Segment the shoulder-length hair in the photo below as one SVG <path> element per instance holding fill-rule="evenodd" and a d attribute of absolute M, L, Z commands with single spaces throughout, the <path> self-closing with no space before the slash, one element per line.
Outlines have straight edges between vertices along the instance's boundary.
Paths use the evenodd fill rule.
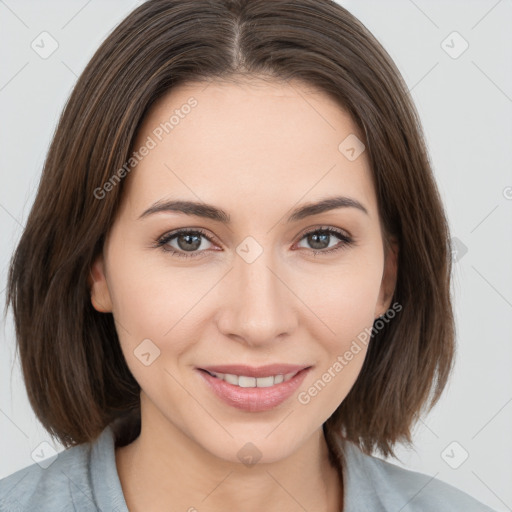
<path fill-rule="evenodd" d="M 122 354 L 112 314 L 100 314 L 91 306 L 89 276 L 92 263 L 101 250 L 120 203 L 124 180 L 117 179 L 107 194 L 102 192 L 104 184 L 112 180 L 129 159 L 137 130 L 152 104 L 178 84 L 218 79 L 235 80 L 258 76 L 280 81 L 298 80 L 331 96 L 349 113 L 362 132 L 371 167 L 385 239 L 395 237 L 399 245 L 397 284 L 392 299 L 403 307 L 398 315 L 381 329 L 373 331 L 362 370 L 348 395 L 322 427 L 332 455 L 337 435 L 354 442 L 369 455 L 374 449 L 391 456 L 396 442 L 412 443 L 411 430 L 422 408 L 431 409 L 439 399 L 453 366 L 455 329 L 450 295 L 451 249 L 448 224 L 432 172 L 418 115 L 403 79 L 388 54 L 362 23 L 333 0 L 149 0 L 128 15 L 100 46 L 80 76 L 63 111 L 47 155 L 37 195 L 9 269 L 6 307 L 12 305 L 22 369 L 30 403 L 43 426 L 66 447 L 94 440 L 107 425 L 124 425 L 122 445 L 136 438 L 140 428 L 140 387 L 130 372 Z"/>

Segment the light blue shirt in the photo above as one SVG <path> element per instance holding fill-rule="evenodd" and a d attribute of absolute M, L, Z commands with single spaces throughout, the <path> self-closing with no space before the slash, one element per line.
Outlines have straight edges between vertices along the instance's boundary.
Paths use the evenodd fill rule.
<path fill-rule="evenodd" d="M 0 480 L 0 512 L 128 512 L 116 467 L 114 433 L 108 426 L 95 442 L 78 445 L 60 452 L 55 460 L 45 470 L 37 463 L 18 471 Z M 347 464 L 343 467 L 344 489 L 344 512 L 418 512 L 422 511 L 437 512 L 496 512 L 457 488 L 424 474 L 407 470 L 376 457 L 366 455 L 353 443 L 340 441 Z"/>

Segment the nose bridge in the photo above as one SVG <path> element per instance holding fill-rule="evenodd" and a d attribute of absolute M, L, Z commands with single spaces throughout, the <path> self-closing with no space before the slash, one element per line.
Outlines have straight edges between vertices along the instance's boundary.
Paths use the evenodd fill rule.
<path fill-rule="evenodd" d="M 234 268 L 226 285 L 225 292 L 229 298 L 224 304 L 219 326 L 225 335 L 235 335 L 249 344 L 261 344 L 274 341 L 279 335 L 291 333 L 295 326 L 296 318 L 294 314 L 293 295 L 284 283 L 286 279 L 280 275 L 279 267 L 271 249 L 262 250 L 258 257 L 252 261 L 250 257 L 244 257 L 257 248 L 241 243 L 238 251 L 240 256 L 235 259 Z M 250 249 L 244 254 L 243 249 Z"/>

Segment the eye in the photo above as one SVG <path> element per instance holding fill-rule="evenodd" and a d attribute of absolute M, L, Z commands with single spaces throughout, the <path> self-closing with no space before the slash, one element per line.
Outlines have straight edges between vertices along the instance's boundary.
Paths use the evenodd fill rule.
<path fill-rule="evenodd" d="M 317 254 L 330 254 L 353 244 L 353 240 L 346 234 L 340 230 L 330 227 L 321 227 L 307 232 L 302 236 L 301 241 L 304 240 L 313 248 L 313 253 L 316 257 Z M 341 242 L 336 243 L 332 246 L 331 242 L 336 242 L 335 237 Z"/>
<path fill-rule="evenodd" d="M 199 257 L 203 255 L 207 249 L 204 246 L 202 239 L 206 239 L 208 243 L 212 243 L 210 239 L 202 229 L 181 229 L 176 231 L 166 234 L 156 241 L 155 246 L 161 248 L 163 251 L 168 252 L 179 257 L 189 258 L 194 257 Z M 171 246 L 171 242 L 176 244 Z"/>

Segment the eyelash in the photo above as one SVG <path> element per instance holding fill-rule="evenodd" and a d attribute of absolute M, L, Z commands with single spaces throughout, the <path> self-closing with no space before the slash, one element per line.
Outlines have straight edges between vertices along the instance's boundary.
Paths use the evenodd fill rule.
<path fill-rule="evenodd" d="M 166 253 L 171 253 L 171 255 L 186 258 L 196 258 L 201 256 L 205 251 L 192 252 L 188 254 L 185 252 L 179 251 L 172 248 L 170 249 L 166 248 L 166 244 L 181 234 L 186 234 L 203 235 L 210 243 L 214 243 L 206 233 L 206 232 L 198 228 L 197 229 L 183 228 L 164 235 L 155 242 L 154 247 L 159 248 Z M 322 227 L 313 229 L 302 234 L 300 241 L 307 236 L 314 233 L 318 233 L 334 235 L 340 239 L 342 243 L 332 248 L 324 250 L 311 250 L 315 256 L 319 254 L 322 255 L 331 254 L 347 247 L 353 244 L 353 240 L 341 231 L 330 227 Z"/>

